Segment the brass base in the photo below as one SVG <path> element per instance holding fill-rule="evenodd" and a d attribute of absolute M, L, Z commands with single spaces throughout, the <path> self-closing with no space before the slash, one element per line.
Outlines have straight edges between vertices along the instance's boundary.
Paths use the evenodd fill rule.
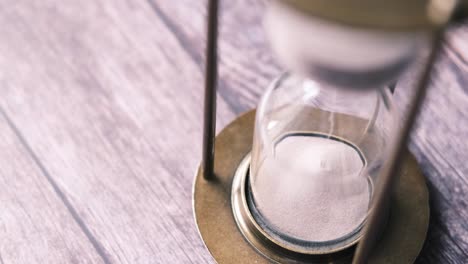
<path fill-rule="evenodd" d="M 201 236 L 207 248 L 218 263 L 270 263 L 271 261 L 281 263 L 327 263 L 331 261 L 350 262 L 348 256 L 352 255 L 352 247 L 334 254 L 307 254 L 293 253 L 289 250 L 281 247 L 253 232 L 247 232 L 242 226 L 248 216 L 236 217 L 243 233 L 239 230 L 233 213 L 242 203 L 242 195 L 232 195 L 233 182 L 235 173 L 240 170 L 239 166 L 246 166 L 246 157 L 251 150 L 255 115 L 255 111 L 250 111 L 240 116 L 225 128 L 216 138 L 215 161 L 215 179 L 211 181 L 204 180 L 200 167 L 197 173 L 194 184 L 194 210 L 196 222 Z M 374 263 L 413 263 L 424 243 L 429 221 L 429 206 L 427 186 L 414 157 L 408 152 L 392 198 L 389 220 L 380 240 L 376 245 L 369 262 Z"/>

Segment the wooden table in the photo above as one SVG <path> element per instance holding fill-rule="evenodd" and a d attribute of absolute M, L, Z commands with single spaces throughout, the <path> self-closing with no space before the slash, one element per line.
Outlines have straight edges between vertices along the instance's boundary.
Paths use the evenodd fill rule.
<path fill-rule="evenodd" d="M 192 214 L 192 182 L 201 154 L 204 29 L 205 1 L 123 0 L 79 1 L 71 0 L 19 0 L 3 3 L 0 13 L 0 185 L 0 263 L 214 263 L 197 233 Z M 428 180 L 431 198 L 431 222 L 428 239 L 417 263 L 463 263 L 468 261 L 468 89 L 468 27 L 452 28 L 441 59 L 437 64 L 429 94 L 410 145 Z M 270 55 L 260 23 L 266 1 L 254 0 L 222 1 L 222 14 L 220 34 L 220 83 L 218 105 L 218 131 L 238 114 L 254 107 L 261 93 L 281 70 Z M 404 109 L 404 95 L 414 80 L 414 74 L 408 73 L 397 85 L 397 103 Z"/>

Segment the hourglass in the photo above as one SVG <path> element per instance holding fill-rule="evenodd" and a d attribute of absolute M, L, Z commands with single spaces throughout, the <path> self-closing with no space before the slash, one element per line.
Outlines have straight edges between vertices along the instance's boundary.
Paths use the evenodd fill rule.
<path fill-rule="evenodd" d="M 205 101 L 205 121 L 203 161 L 194 182 L 194 208 L 197 225 L 205 244 L 218 263 L 368 263 L 411 263 L 418 254 L 424 241 L 428 223 L 428 202 L 427 187 L 414 159 L 406 150 L 405 145 L 424 95 L 431 69 L 443 39 L 444 30 L 461 8 L 455 1 L 346 1 L 338 4 L 327 1 L 284 0 L 270 2 L 265 20 L 266 32 L 274 52 L 287 71 L 276 78 L 266 90 L 256 109 L 239 116 L 218 135 L 214 138 L 215 108 L 217 1 L 209 1 L 209 12 Z M 426 56 L 427 63 L 411 96 L 409 108 L 406 113 L 399 113 L 394 105 L 391 86 L 418 56 Z"/>

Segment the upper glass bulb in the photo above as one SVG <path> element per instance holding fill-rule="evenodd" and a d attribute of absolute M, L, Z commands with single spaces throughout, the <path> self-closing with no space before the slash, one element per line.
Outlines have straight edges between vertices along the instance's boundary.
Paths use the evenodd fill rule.
<path fill-rule="evenodd" d="M 271 1 L 265 19 L 266 32 L 272 49 L 281 63 L 289 70 L 300 73 L 306 76 L 311 76 L 317 81 L 333 84 L 346 89 L 372 89 L 379 88 L 397 80 L 399 76 L 411 63 L 416 57 L 421 49 L 428 40 L 428 33 L 423 30 L 418 31 L 408 30 L 404 31 L 392 30 L 385 30 L 368 27 L 358 27 L 314 17 L 300 10 L 293 8 L 282 1 Z"/>

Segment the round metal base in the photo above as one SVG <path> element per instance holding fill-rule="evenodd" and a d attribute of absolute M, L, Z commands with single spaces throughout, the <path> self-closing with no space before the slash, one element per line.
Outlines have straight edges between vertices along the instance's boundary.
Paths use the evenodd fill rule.
<path fill-rule="evenodd" d="M 250 221 L 248 215 L 242 215 L 239 206 L 247 205 L 242 202 L 242 188 L 235 188 L 232 194 L 233 185 L 241 187 L 242 183 L 232 181 L 238 181 L 243 177 L 234 177 L 237 172 L 242 171 L 242 166 L 249 166 L 246 157 L 251 150 L 255 115 L 255 111 L 250 111 L 239 117 L 226 127 L 216 138 L 215 161 L 215 179 L 211 181 L 204 180 L 200 167 L 197 173 L 194 184 L 194 209 L 196 222 L 201 236 L 207 248 L 218 263 L 270 263 L 271 261 L 281 263 L 311 263 L 350 262 L 354 248 L 352 247 L 331 254 L 301 254 L 280 246 L 264 237 L 259 233 L 249 231 L 255 221 Z M 393 194 L 388 223 L 380 240 L 376 245 L 368 263 L 413 263 L 424 243 L 429 221 L 429 206 L 427 186 L 415 160 L 408 151 Z M 233 211 L 237 211 L 237 224 Z M 240 190 L 237 196 L 235 190 Z"/>

